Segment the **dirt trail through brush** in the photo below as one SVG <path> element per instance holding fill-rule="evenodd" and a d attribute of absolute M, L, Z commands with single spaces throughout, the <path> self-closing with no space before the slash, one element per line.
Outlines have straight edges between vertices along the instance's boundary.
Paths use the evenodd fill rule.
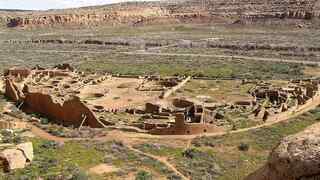
<path fill-rule="evenodd" d="M 184 180 L 187 180 L 190 179 L 185 176 L 174 167 L 176 166 L 174 166 L 170 163 L 168 161 L 166 157 L 161 157 L 157 156 L 147 153 L 141 151 L 130 146 L 128 146 L 129 149 L 139 154 L 143 154 L 145 156 L 149 157 L 158 161 L 164 164 L 170 169 L 178 175 Z"/>
<path fill-rule="evenodd" d="M 157 156 L 147 153 L 141 151 L 132 147 L 128 141 L 130 139 L 123 139 L 123 137 L 121 138 L 121 136 L 117 136 L 113 138 L 115 139 L 122 140 L 123 143 L 131 150 L 139 154 L 143 154 L 145 156 L 149 157 L 158 161 L 162 163 L 178 175 L 184 180 L 188 180 L 189 178 L 186 177 L 175 168 L 172 164 L 168 162 L 166 157 L 161 157 Z M 44 139 L 53 141 L 58 142 L 64 142 L 72 140 L 80 140 L 82 139 L 65 138 L 54 136 L 50 134 L 45 131 L 34 125 L 30 125 L 31 127 L 31 132 L 35 135 Z M 118 139 L 119 137 L 120 139 Z"/>
<path fill-rule="evenodd" d="M 71 139 L 59 137 L 52 135 L 49 133 L 48 133 L 40 128 L 32 124 L 29 124 L 30 129 L 31 127 L 31 132 L 36 136 L 40 137 L 47 140 L 58 142 L 62 142 L 70 140 L 73 140 Z"/>

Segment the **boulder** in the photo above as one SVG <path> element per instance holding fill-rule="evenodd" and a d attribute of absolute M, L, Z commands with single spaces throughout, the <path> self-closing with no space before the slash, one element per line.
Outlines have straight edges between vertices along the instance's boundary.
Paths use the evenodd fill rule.
<path fill-rule="evenodd" d="M 4 167 L 3 167 L 5 171 L 8 171 L 16 169 L 24 168 L 28 163 L 32 161 L 33 157 L 33 146 L 31 142 L 27 142 L 25 143 L 19 144 L 15 147 L 14 147 L 7 149 L 4 150 L 0 152 L 0 160 L 6 163 L 3 163 Z"/>
<path fill-rule="evenodd" d="M 28 161 L 32 161 L 33 159 L 33 144 L 31 142 L 28 142 L 24 143 L 17 145 L 17 149 L 22 151 L 23 152 L 25 156 Z"/>
<path fill-rule="evenodd" d="M 270 155 L 267 163 L 261 168 L 247 177 L 246 180 L 303 180 L 307 180 L 315 179 L 319 178 L 320 172 L 320 123 L 312 126 L 304 131 L 294 135 L 284 138 L 276 148 L 272 151 Z"/>
<path fill-rule="evenodd" d="M 2 159 L 6 161 L 7 163 L 6 162 L 7 167 L 4 167 L 6 171 L 11 171 L 9 170 L 24 168 L 26 165 L 26 158 L 23 153 L 22 151 L 15 149 L 7 149 L 1 152 L 0 153 L 0 159 Z"/>

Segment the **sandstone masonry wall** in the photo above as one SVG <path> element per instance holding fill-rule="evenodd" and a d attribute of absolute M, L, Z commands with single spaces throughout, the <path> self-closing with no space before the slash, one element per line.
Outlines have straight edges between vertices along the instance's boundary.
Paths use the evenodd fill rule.
<path fill-rule="evenodd" d="M 57 102 L 49 95 L 35 92 L 27 93 L 27 94 L 24 100 L 23 110 L 27 111 L 36 112 L 46 116 L 50 119 L 54 120 L 57 123 L 65 125 L 63 126 L 68 126 L 79 127 L 84 120 L 83 126 L 89 126 L 93 128 L 100 128 L 104 127 L 103 123 L 102 123 L 97 119 L 92 111 L 76 97 L 66 100 L 61 104 Z"/>

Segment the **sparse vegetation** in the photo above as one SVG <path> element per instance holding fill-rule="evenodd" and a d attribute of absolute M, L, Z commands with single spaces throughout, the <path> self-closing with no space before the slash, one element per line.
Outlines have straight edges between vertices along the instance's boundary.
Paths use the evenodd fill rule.
<path fill-rule="evenodd" d="M 139 171 L 136 175 L 135 180 L 152 180 L 152 174 L 146 171 L 143 170 Z"/>
<path fill-rule="evenodd" d="M 85 170 L 90 167 L 103 161 L 103 154 L 91 147 L 75 142 L 67 142 L 63 144 L 56 143 L 51 141 L 47 141 L 39 139 L 32 139 L 34 151 L 35 158 L 30 166 L 28 166 L 24 169 L 17 170 L 6 174 L 4 178 L 11 179 L 17 179 L 20 177 L 24 177 L 28 179 L 34 179 L 38 177 L 42 177 L 46 179 L 61 177 L 67 179 L 87 179 L 87 174 L 86 176 Z"/>
<path fill-rule="evenodd" d="M 320 77 L 320 67 L 315 63 L 320 62 L 320 33 L 317 21 L 290 18 L 278 19 L 285 21 L 283 26 L 277 19 L 274 23 L 268 20 L 262 22 L 246 24 L 245 20 L 236 20 L 234 24 L 229 22 L 235 19 L 230 16 L 227 24 L 223 24 L 223 18 L 215 17 L 207 23 L 206 15 L 189 24 L 187 12 L 173 24 L 162 22 L 158 25 L 151 20 L 145 24 L 138 22 L 118 26 L 85 24 L 71 26 L 57 25 L 39 27 L 7 28 L 4 20 L 0 17 L 0 71 L 13 66 L 32 67 L 36 65 L 47 67 L 61 63 L 69 63 L 79 71 L 84 71 L 85 75 L 92 73 L 96 76 L 107 73 L 118 75 L 129 75 L 191 76 L 195 77 L 182 88 L 172 94 L 173 98 L 180 97 L 214 105 L 214 118 L 208 123 L 218 125 L 217 129 L 227 133 L 220 136 L 203 136 L 192 139 L 184 138 L 172 138 L 168 139 L 156 136 L 136 134 L 147 120 L 159 120 L 157 126 L 163 126 L 162 122 L 171 122 L 164 125 L 172 126 L 175 113 L 166 114 L 171 108 L 171 104 L 152 97 L 159 97 L 148 89 L 135 96 L 130 94 L 146 84 L 140 84 L 140 79 L 133 83 L 125 82 L 113 87 L 100 87 L 94 76 L 94 82 L 83 80 L 82 76 L 72 79 L 75 84 L 55 84 L 58 92 L 60 87 L 80 96 L 83 86 L 79 86 L 76 91 L 72 91 L 76 83 L 92 84 L 97 92 L 86 92 L 81 100 L 90 106 L 99 120 L 111 128 L 98 129 L 88 128 L 84 118 L 84 127 L 78 128 L 52 124 L 51 120 L 36 113 L 25 115 L 26 119 L 41 120 L 34 123 L 43 130 L 60 139 L 74 137 L 74 141 L 57 142 L 44 140 L 37 137 L 22 137 L 20 131 L 0 130 L 1 143 L 17 144 L 28 139 L 34 143 L 34 159 L 30 166 L 7 173 L 0 172 L 0 179 L 60 179 L 73 180 L 129 179 L 143 180 L 160 179 L 181 180 L 179 173 L 193 180 L 213 179 L 222 180 L 240 180 L 264 164 L 270 152 L 282 138 L 301 131 L 320 120 L 320 107 L 292 119 L 273 125 L 236 133 L 231 132 L 265 123 L 252 116 L 254 105 L 246 106 L 234 105 L 236 101 L 252 101 L 248 91 L 253 88 L 254 83 L 242 83 L 242 80 L 263 80 L 267 83 L 287 85 L 288 79 Z M 140 109 L 148 100 L 163 103 L 164 108 L 157 114 L 138 114 Z M 115 167 L 115 171 L 99 174 L 93 174 L 88 170 L 101 164 Z M 130 105 L 137 107 L 132 114 L 123 112 L 116 108 L 116 102 L 127 111 L 132 110 Z M 6 106 L 7 100 L 0 92 L 0 111 Z M 275 105 L 266 97 L 261 106 L 268 107 Z M 54 40 L 50 43 L 36 42 L 26 42 L 32 40 Z M 287 105 L 293 108 L 296 99 L 290 99 Z M 136 14 L 135 21 L 146 21 Z M 289 11 L 297 16 L 305 13 Z M 64 98 L 65 94 L 59 92 L 59 97 Z M 176 11 L 174 4 L 169 11 Z M 107 109 L 102 103 L 110 103 Z M 46 84 L 32 81 L 31 84 Z M 102 7 L 103 11 L 107 11 L 107 7 Z M 184 8 L 176 8 L 183 12 Z M 230 108 L 226 111 L 225 104 Z M 99 83 L 105 82 L 99 78 Z M 101 101 L 100 98 L 110 98 Z M 119 141 L 124 138 L 129 138 L 124 141 Z M 242 12 L 235 12 L 240 16 Z M 8 19 L 11 15 L 4 15 Z"/>
<path fill-rule="evenodd" d="M 269 153 L 273 147 L 275 147 L 280 140 L 288 135 L 297 133 L 301 131 L 312 124 L 319 122 L 320 116 L 319 117 L 320 108 L 318 108 L 288 121 L 288 122 L 279 123 L 271 127 L 267 127 L 249 131 L 247 132 L 233 134 L 229 134 L 221 137 L 203 137 L 194 139 L 192 143 L 197 147 L 211 152 L 218 161 L 220 166 L 225 169 L 224 174 L 217 179 L 225 180 L 230 179 L 241 179 L 256 169 L 264 164 L 267 159 Z M 239 151 L 240 147 L 245 151 Z"/>
<path fill-rule="evenodd" d="M 142 154 L 132 151 L 121 142 L 115 141 L 114 141 L 106 143 L 102 144 L 97 144 L 96 147 L 97 150 L 104 153 L 105 154 L 104 163 L 109 163 L 114 165 L 117 167 L 121 167 L 124 176 L 125 175 L 126 175 L 130 172 L 134 172 L 138 171 L 138 167 L 148 167 L 162 176 L 168 177 L 175 176 L 177 175 L 165 165 L 157 160 L 150 157 L 145 156 Z"/>

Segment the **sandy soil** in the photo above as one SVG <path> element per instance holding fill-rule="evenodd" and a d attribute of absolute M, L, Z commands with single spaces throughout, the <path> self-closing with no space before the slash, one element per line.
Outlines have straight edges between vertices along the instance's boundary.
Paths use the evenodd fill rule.
<path fill-rule="evenodd" d="M 100 175 L 102 174 L 115 172 L 119 170 L 119 169 L 113 166 L 105 164 L 100 164 L 98 165 L 93 167 L 89 169 L 89 173 L 97 174 Z"/>
<path fill-rule="evenodd" d="M 110 110 L 112 109 L 127 108 L 133 107 L 138 105 L 142 105 L 146 102 L 151 101 L 158 98 L 161 92 L 149 92 L 139 91 L 135 89 L 142 83 L 142 79 L 124 78 L 112 78 L 111 80 L 107 80 L 98 85 L 90 85 L 85 87 L 81 90 L 80 97 L 87 100 L 90 104 L 102 106 Z M 97 98 L 92 97 L 94 93 L 100 93 L 105 95 L 103 97 Z"/>

